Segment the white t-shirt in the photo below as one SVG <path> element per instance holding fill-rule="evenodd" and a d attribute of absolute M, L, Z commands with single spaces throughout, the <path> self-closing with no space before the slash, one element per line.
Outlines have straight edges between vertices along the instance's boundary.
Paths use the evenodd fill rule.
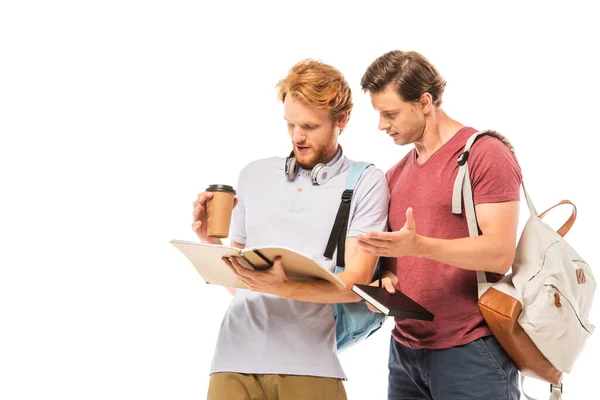
<path fill-rule="evenodd" d="M 337 355 L 334 319 L 332 305 L 297 301 L 243 289 L 238 289 L 222 323 L 210 372 L 233 372 L 249 374 L 282 374 L 345 378 Z M 233 212 L 231 240 L 243 244 L 247 247 L 268 245 L 289 247 L 308 255 L 334 272 L 337 252 L 330 261 L 323 256 L 335 219 L 349 170 L 353 162 L 340 153 L 329 163 L 335 175 L 322 186 L 312 185 L 309 172 L 300 168 L 294 181 L 287 180 L 284 172 L 285 158 L 269 158 L 250 163 L 240 174 L 237 190 L 238 204 Z M 389 191 L 384 173 L 372 166 L 364 171 L 355 189 L 349 216 L 347 238 L 373 230 L 386 230 L 389 201 Z"/>

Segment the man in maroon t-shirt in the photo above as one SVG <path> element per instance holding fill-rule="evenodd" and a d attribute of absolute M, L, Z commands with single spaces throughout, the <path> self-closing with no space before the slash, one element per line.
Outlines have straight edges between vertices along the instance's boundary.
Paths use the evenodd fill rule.
<path fill-rule="evenodd" d="M 380 114 L 379 129 L 385 131 L 397 145 L 414 144 L 414 148 L 386 174 L 391 194 L 389 213 L 390 233 L 372 233 L 358 237 L 362 250 L 376 255 L 397 258 L 396 270 L 387 276 L 384 283 L 390 292 L 399 289 L 436 315 L 432 322 L 396 318 L 390 350 L 388 399 L 519 399 L 518 370 L 492 335 L 477 307 L 478 296 L 476 271 L 488 271 L 488 281 L 496 281 L 509 270 L 515 254 L 521 178 L 520 167 L 510 150 L 496 138 L 485 136 L 477 140 L 470 151 L 469 168 L 480 236 L 470 238 L 465 215 L 452 214 L 452 193 L 459 166 L 457 160 L 469 138 L 476 130 L 450 118 L 441 108 L 442 96 L 446 83 L 432 64 L 423 56 L 415 52 L 392 51 L 376 59 L 368 68 L 361 81 L 362 89 L 370 94 L 373 106 Z"/>

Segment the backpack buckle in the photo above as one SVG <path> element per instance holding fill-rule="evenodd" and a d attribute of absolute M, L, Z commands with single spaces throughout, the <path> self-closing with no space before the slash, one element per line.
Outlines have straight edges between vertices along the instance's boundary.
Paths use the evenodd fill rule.
<path fill-rule="evenodd" d="M 457 161 L 459 165 L 459 166 L 463 166 L 467 161 L 469 155 L 469 151 L 468 150 L 464 152 L 458 157 Z"/>
<path fill-rule="evenodd" d="M 550 384 L 550 392 L 553 393 L 556 389 L 556 391 L 560 391 L 561 395 L 563 392 L 563 384 L 561 381 L 560 385 Z"/>
<path fill-rule="evenodd" d="M 347 203 L 348 203 L 351 201 L 353 193 L 353 190 L 345 190 L 342 195 L 342 202 Z"/>

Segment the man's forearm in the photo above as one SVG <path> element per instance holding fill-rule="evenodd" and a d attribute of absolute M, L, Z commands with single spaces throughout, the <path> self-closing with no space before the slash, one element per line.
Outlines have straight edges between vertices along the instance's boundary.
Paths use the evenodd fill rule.
<path fill-rule="evenodd" d="M 352 292 L 352 287 L 341 288 L 333 283 L 326 281 L 296 281 L 292 280 L 287 283 L 285 290 L 281 295 L 281 297 L 302 301 L 317 303 L 329 304 L 355 302 L 359 301 L 361 298 Z"/>
<path fill-rule="evenodd" d="M 469 270 L 494 272 L 504 274 L 507 272 L 511 265 L 514 257 L 514 243 L 504 243 L 497 237 L 481 235 L 483 236 L 454 239 L 441 239 L 418 236 L 417 252 L 416 257 L 431 259 L 442 263 Z"/>
<path fill-rule="evenodd" d="M 282 297 L 303 301 L 318 303 L 329 304 L 358 302 L 362 299 L 352 291 L 353 281 L 358 280 L 354 277 L 350 278 L 343 273 L 337 275 L 347 281 L 346 288 L 342 288 L 332 283 L 325 281 L 289 281 L 284 293 L 282 293 Z M 389 277 L 395 285 L 399 279 L 390 270 L 384 270 L 382 274 L 382 278 Z M 371 282 L 358 282 L 357 283 L 367 284 Z"/>
<path fill-rule="evenodd" d="M 313 281 L 297 281 L 293 280 L 289 281 L 285 290 L 282 296 L 288 298 L 296 300 L 327 304 L 359 302 L 362 299 L 352 291 L 353 284 L 369 284 L 372 273 L 372 269 L 367 276 L 364 270 L 358 270 L 352 269 L 347 265 L 345 271 L 341 272 L 336 275 L 347 287 L 342 288 L 330 282 L 321 280 Z M 353 254 L 352 252 L 356 250 L 353 246 L 348 254 Z"/>

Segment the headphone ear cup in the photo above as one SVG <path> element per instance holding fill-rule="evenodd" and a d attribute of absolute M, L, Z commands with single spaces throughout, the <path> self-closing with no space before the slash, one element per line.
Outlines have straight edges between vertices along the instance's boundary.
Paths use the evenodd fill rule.
<path fill-rule="evenodd" d="M 313 169 L 311 173 L 311 180 L 314 186 L 315 185 L 323 185 L 328 180 L 329 168 L 327 168 L 326 164 L 320 163 L 313 168 Z"/>
<path fill-rule="evenodd" d="M 286 158 L 285 173 L 286 177 L 290 180 L 294 180 L 296 176 L 297 168 L 297 163 L 295 158 L 292 154 L 292 156 Z"/>

